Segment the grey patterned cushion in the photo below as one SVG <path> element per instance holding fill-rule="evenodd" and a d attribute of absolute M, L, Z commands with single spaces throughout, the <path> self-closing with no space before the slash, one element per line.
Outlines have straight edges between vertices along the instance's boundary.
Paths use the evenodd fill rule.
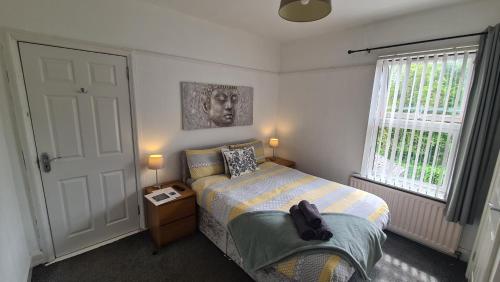
<path fill-rule="evenodd" d="M 253 147 L 246 147 L 248 148 L 238 149 L 223 152 L 225 160 L 226 160 L 228 168 L 232 178 L 240 176 L 246 174 L 254 172 L 257 168 L 257 164 L 255 156 L 255 151 Z"/>

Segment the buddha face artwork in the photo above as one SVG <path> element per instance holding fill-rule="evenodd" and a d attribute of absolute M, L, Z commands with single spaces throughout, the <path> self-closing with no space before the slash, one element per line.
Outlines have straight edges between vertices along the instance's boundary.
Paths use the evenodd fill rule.
<path fill-rule="evenodd" d="M 253 88 L 244 86 L 237 86 L 214 84 L 187 82 L 181 82 L 181 87 L 183 114 L 183 129 L 188 130 L 206 128 L 211 128 L 237 126 L 252 125 L 253 121 Z"/>
<path fill-rule="evenodd" d="M 204 111 L 208 116 L 209 120 L 215 125 L 220 127 L 223 126 L 232 126 L 234 122 L 235 110 L 236 105 L 237 107 L 239 93 L 236 87 L 215 87 L 211 87 L 207 90 L 203 96 L 203 104 L 202 106 Z"/>

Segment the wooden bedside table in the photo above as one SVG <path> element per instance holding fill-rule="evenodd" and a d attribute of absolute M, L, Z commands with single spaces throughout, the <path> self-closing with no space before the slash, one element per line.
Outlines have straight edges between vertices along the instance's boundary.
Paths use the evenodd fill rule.
<path fill-rule="evenodd" d="M 267 156 L 266 160 L 272 162 L 279 164 L 283 166 L 289 167 L 291 168 L 295 168 L 296 164 L 294 161 L 289 160 L 277 157 L 276 158 L 268 157 Z"/>
<path fill-rule="evenodd" d="M 147 223 L 149 227 L 150 233 L 154 241 L 157 248 L 175 240 L 193 234 L 196 230 L 196 200 L 194 191 L 180 181 L 169 181 L 161 184 L 162 188 L 171 187 L 181 194 L 181 197 L 161 205 L 156 206 L 148 200 L 144 199 L 146 206 Z M 146 195 L 158 189 L 157 187 L 145 187 L 144 194 Z M 184 189 L 184 191 L 179 190 Z"/>

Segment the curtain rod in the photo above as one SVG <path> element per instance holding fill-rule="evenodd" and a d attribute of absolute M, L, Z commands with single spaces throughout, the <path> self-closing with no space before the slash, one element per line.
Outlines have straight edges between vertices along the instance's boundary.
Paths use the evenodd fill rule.
<path fill-rule="evenodd" d="M 373 50 L 385 49 L 390 48 L 403 46 L 410 45 L 425 43 L 439 41 L 452 39 L 459 38 L 477 36 L 487 34 L 487 32 L 477 32 L 479 33 L 474 33 L 459 35 L 446 37 L 431 39 L 418 41 L 402 43 L 398 44 L 388 45 L 370 48 L 354 50 L 348 50 L 346 53 L 351 54 L 359 52 L 366 52 L 370 53 Z"/>
<path fill-rule="evenodd" d="M 382 59 L 386 59 L 391 60 L 395 58 L 402 57 L 419 57 L 424 56 L 427 54 L 431 54 L 430 58 L 437 53 L 443 53 L 436 56 L 441 57 L 445 53 L 452 54 L 454 53 L 461 54 L 467 51 L 474 53 L 477 52 L 479 44 L 473 45 L 461 46 L 445 48 L 431 49 L 423 51 L 414 51 L 398 53 L 385 55 L 382 55 L 377 58 Z"/>

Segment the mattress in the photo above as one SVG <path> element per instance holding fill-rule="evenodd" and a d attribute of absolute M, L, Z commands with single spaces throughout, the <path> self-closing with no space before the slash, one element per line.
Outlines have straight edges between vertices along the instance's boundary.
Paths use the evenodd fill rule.
<path fill-rule="evenodd" d="M 386 227 L 389 221 L 389 210 L 387 204 L 380 198 L 372 194 L 344 185 L 330 181 L 270 162 L 259 165 L 257 172 L 231 179 L 224 175 L 216 175 L 200 178 L 190 184 L 197 194 L 197 204 L 221 226 L 225 228 L 232 219 L 246 212 L 268 210 L 288 211 L 293 204 L 297 204 L 301 200 L 306 200 L 317 205 L 320 212 L 333 212 L 350 214 L 368 219 L 382 230 Z M 354 272 L 354 268 L 338 256 L 328 253 L 313 254 L 299 253 L 283 260 L 262 271 L 265 272 L 275 272 L 291 281 L 348 281 Z"/>

